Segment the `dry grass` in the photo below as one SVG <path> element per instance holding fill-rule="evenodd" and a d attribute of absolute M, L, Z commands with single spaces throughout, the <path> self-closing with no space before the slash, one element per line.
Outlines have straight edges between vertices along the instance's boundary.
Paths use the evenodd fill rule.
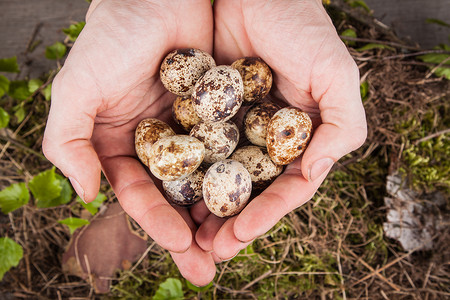
<path fill-rule="evenodd" d="M 368 82 L 370 91 L 364 103 L 368 117 L 369 131 L 367 142 L 361 149 L 344 157 L 329 176 L 312 201 L 288 215 L 267 234 L 256 241 L 233 260 L 217 265 L 217 277 L 212 286 L 201 292 L 195 292 L 184 285 L 185 298 L 198 299 L 304 299 L 448 299 L 450 295 L 450 234 L 448 226 L 434 238 L 435 248 L 431 251 L 403 251 L 396 242 L 385 237 L 382 224 L 385 219 L 384 197 L 386 176 L 400 167 L 410 170 L 403 158 L 404 150 L 422 140 L 430 140 L 444 135 L 448 143 L 450 85 L 448 81 L 431 76 L 430 70 L 415 58 L 422 50 L 402 43 L 390 33 L 380 29 L 367 19 L 352 18 L 350 10 L 345 16 L 335 7 L 331 6 L 331 13 L 339 32 L 352 27 L 359 33 L 355 45 L 349 49 L 360 69 L 362 80 Z M 18 266 L 6 274 L 0 285 L 0 292 L 5 299 L 86 299 L 97 298 L 88 283 L 63 274 L 61 270 L 61 256 L 70 236 L 67 229 L 57 223 L 79 207 L 72 201 L 69 205 L 48 209 L 36 209 L 32 203 L 8 215 L 0 214 L 0 235 L 11 237 L 24 248 L 24 257 Z M 28 181 L 32 176 L 52 166 L 42 157 L 40 147 L 49 103 L 37 95 L 29 114 L 21 124 L 13 124 L 12 129 L 0 130 L 0 189 L 14 182 Z M 107 298 L 144 298 L 153 295 L 159 284 L 168 277 L 181 278 L 168 253 L 149 240 L 149 247 L 144 257 L 130 270 L 121 273 Z M 393 47 L 359 52 L 354 50 L 370 41 Z M 114 196 L 105 181 L 101 186 L 110 201 L 115 201 Z M 14 104 L 12 99 L 4 101 L 6 107 Z M 448 214 L 449 201 L 442 212 Z"/>

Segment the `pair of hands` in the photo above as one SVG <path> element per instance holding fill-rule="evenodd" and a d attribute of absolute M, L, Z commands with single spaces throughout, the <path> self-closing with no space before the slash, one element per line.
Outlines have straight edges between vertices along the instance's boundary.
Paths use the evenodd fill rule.
<path fill-rule="evenodd" d="M 70 180 L 77 193 L 87 202 L 92 201 L 97 195 L 100 183 L 100 171 L 104 172 L 124 210 L 160 245 L 170 252 L 182 275 L 196 285 L 205 285 L 213 280 L 216 270 L 215 263 L 231 258 L 258 236 L 266 232 L 288 213 L 308 201 L 315 193 L 336 160 L 362 145 L 366 136 L 366 120 L 359 93 L 359 72 L 354 62 L 336 33 L 332 23 L 319 0 L 298 1 L 294 0 L 261 1 L 255 0 L 216 0 L 212 8 L 210 0 L 178 0 L 174 1 L 148 0 L 93 0 L 86 17 L 87 23 L 72 49 L 63 67 L 53 82 L 52 103 L 43 143 L 44 153 Z M 316 127 L 313 137 L 302 158 L 291 163 L 269 188 L 250 203 L 238 216 L 223 220 L 209 213 L 202 201 L 189 209 L 171 207 L 134 154 L 134 131 L 139 121 L 148 117 L 155 117 L 167 121 L 171 116 L 171 105 L 175 96 L 166 91 L 159 79 L 159 67 L 164 56 L 174 48 L 198 48 L 214 54 L 217 64 L 231 64 L 235 59 L 246 56 L 259 56 L 272 68 L 274 75 L 273 94 L 310 114 Z"/>

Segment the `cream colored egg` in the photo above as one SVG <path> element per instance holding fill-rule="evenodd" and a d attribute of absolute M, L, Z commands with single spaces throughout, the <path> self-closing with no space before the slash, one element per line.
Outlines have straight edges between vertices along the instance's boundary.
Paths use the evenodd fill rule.
<path fill-rule="evenodd" d="M 198 139 L 204 143 L 205 147 L 205 156 L 204 161 L 207 163 L 213 163 L 228 158 L 237 146 L 239 139 L 239 128 L 231 121 L 216 123 L 202 121 L 193 127 L 190 133 L 190 135 Z"/>
<path fill-rule="evenodd" d="M 185 131 L 189 132 L 195 125 L 201 121 L 201 119 L 196 113 L 192 104 L 192 100 L 191 96 L 178 96 L 175 100 L 172 106 L 172 115 L 177 124 L 181 125 Z"/>
<path fill-rule="evenodd" d="M 212 213 L 219 217 L 228 217 L 238 214 L 245 206 L 250 198 L 252 187 L 250 174 L 242 164 L 236 161 L 227 159 L 222 161 L 217 162 L 209 168 L 205 175 L 203 185 L 203 197 L 206 205 Z"/>
<path fill-rule="evenodd" d="M 266 145 L 266 139 L 267 127 L 272 117 L 280 108 L 279 106 L 273 103 L 269 102 L 263 102 L 256 104 L 247 111 L 244 118 L 245 135 L 250 142 L 255 145 L 265 147 Z"/>
<path fill-rule="evenodd" d="M 281 109 L 274 114 L 267 128 L 266 140 L 268 153 L 274 163 L 281 165 L 286 165 L 290 163 L 302 154 L 306 148 L 311 136 L 312 124 L 310 117 L 300 109 L 296 107 L 287 107 L 282 109 Z"/>
<path fill-rule="evenodd" d="M 205 174 L 206 168 L 201 166 L 192 173 L 182 179 L 178 180 L 170 181 L 163 181 L 162 184 L 164 190 L 170 202 L 180 206 L 189 206 L 193 204 L 202 199 L 202 191 L 203 181 Z"/>
<path fill-rule="evenodd" d="M 143 163 L 148 166 L 148 162 L 150 150 L 153 144 L 158 140 L 163 137 L 168 136 L 175 135 L 175 133 L 169 125 L 164 122 L 154 118 L 146 118 L 141 121 L 138 125 L 135 131 L 135 147 L 136 153 L 141 161 Z"/>
<path fill-rule="evenodd" d="M 151 148 L 149 158 L 149 166 L 150 170 L 154 176 L 161 180 L 179 180 L 195 171 L 200 165 L 203 160 L 205 152 L 205 148 L 202 142 L 195 138 L 187 135 L 174 135 L 159 139 Z"/>

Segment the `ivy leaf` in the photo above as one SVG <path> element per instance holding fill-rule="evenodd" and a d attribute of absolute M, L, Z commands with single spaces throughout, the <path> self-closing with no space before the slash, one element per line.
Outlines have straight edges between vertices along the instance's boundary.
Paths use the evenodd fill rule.
<path fill-rule="evenodd" d="M 363 8 L 366 12 L 370 13 L 370 9 L 366 3 L 362 0 L 348 0 L 345 2 L 349 2 L 349 5 L 354 8 L 359 7 Z"/>
<path fill-rule="evenodd" d="M 19 67 L 17 62 L 17 58 L 18 57 L 14 56 L 10 58 L 8 58 L 0 59 L 0 72 L 18 73 L 19 71 Z"/>
<path fill-rule="evenodd" d="M 159 288 L 158 289 L 152 299 L 153 300 L 183 300 L 184 298 L 184 294 L 182 288 L 182 284 L 180 280 L 175 278 L 168 278 L 167 280 L 160 284 Z"/>
<path fill-rule="evenodd" d="M 435 24 L 446 27 L 450 27 L 450 24 L 445 22 L 445 21 L 439 19 L 431 18 L 427 18 L 426 21 L 427 24 Z"/>
<path fill-rule="evenodd" d="M 63 31 L 69 38 L 71 41 L 75 41 L 81 32 L 85 25 L 85 23 L 86 22 L 82 21 L 75 24 L 71 24 L 68 28 L 64 28 Z"/>
<path fill-rule="evenodd" d="M 39 206 L 38 202 L 38 207 L 53 207 L 65 204 L 71 201 L 73 192 L 71 185 L 68 179 L 58 174 L 55 174 L 56 179 L 60 181 L 61 191 L 60 195 L 57 197 L 52 199 L 44 204 L 45 203 L 41 203 L 40 205 L 46 205 L 44 206 Z"/>
<path fill-rule="evenodd" d="M 57 42 L 52 45 L 47 47 L 46 46 L 45 56 L 46 58 L 55 60 L 64 57 L 65 54 L 67 49 L 66 50 L 66 46 L 60 42 Z"/>
<path fill-rule="evenodd" d="M 28 81 L 28 89 L 30 93 L 33 93 L 39 89 L 43 84 L 43 82 L 39 79 L 32 79 Z"/>
<path fill-rule="evenodd" d="M 95 215 L 98 211 L 98 209 L 107 198 L 103 193 L 98 193 L 98 194 L 95 199 L 91 202 L 87 204 L 83 202 L 79 196 L 78 195 L 76 201 L 79 203 L 87 210 L 92 214 L 90 215 Z"/>
<path fill-rule="evenodd" d="M 13 240 L 7 237 L 2 237 L 0 240 L 0 257 L 3 259 L 0 259 L 0 281 L 2 280 L 4 275 L 9 269 L 18 265 L 23 256 L 23 248 Z"/>
<path fill-rule="evenodd" d="M 0 107 L 0 128 L 4 128 L 8 126 L 10 118 L 9 114 L 4 109 Z"/>
<path fill-rule="evenodd" d="M 40 173 L 32 178 L 28 184 L 31 192 L 36 200 L 37 207 L 41 208 L 46 207 L 50 207 L 49 203 L 51 203 L 53 199 L 60 197 L 63 188 L 59 179 L 57 179 L 55 171 L 55 167 Z"/>
<path fill-rule="evenodd" d="M 0 97 L 1 97 L 10 90 L 9 89 L 10 82 L 8 78 L 2 75 L 0 75 Z"/>
<path fill-rule="evenodd" d="M 443 66 L 438 68 L 434 71 L 434 74 L 439 77 L 444 77 L 449 80 L 450 80 L 450 68 L 446 66 L 450 64 L 450 58 L 449 60 L 450 55 L 445 53 L 430 53 L 423 55 L 417 57 L 424 62 L 428 63 L 432 63 L 438 65 L 442 63 L 443 63 Z M 439 49 L 443 49 L 441 50 L 449 51 L 450 46 L 446 45 L 442 45 L 436 48 Z M 431 70 L 434 67 L 430 67 Z"/>
<path fill-rule="evenodd" d="M 29 89 L 28 84 L 28 82 L 24 80 L 20 80 L 18 81 L 11 81 L 10 83 L 9 90 L 8 94 L 13 98 L 19 100 L 27 100 L 32 94 Z"/>
<path fill-rule="evenodd" d="M 29 202 L 29 192 L 24 182 L 20 183 L 13 184 L 6 188 L 0 191 L 0 208 L 3 213 L 7 214 L 21 207 Z"/>
<path fill-rule="evenodd" d="M 52 85 L 51 83 L 47 85 L 42 91 L 43 94 L 45 99 L 48 101 L 51 99 L 51 93 Z"/>
<path fill-rule="evenodd" d="M 58 223 L 63 224 L 68 226 L 71 235 L 77 228 L 79 228 L 89 224 L 90 222 L 87 220 L 79 218 L 74 217 L 70 217 L 62 220 L 59 220 Z"/>

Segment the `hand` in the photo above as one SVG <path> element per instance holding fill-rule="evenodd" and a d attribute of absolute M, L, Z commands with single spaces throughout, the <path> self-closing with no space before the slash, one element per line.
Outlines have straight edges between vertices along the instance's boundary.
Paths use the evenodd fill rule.
<path fill-rule="evenodd" d="M 274 75 L 274 85 L 272 92 L 275 96 L 305 111 L 311 116 L 315 128 L 312 139 L 302 158 L 295 161 L 286 167 L 285 171 L 259 196 L 253 200 L 240 214 L 225 221 L 210 214 L 197 231 L 196 240 L 205 251 L 213 251 L 220 259 L 230 259 L 257 237 L 265 233 L 288 213 L 311 199 L 333 165 L 339 158 L 362 145 L 366 137 L 366 126 L 365 115 L 359 92 L 359 74 L 358 69 L 338 35 L 320 0 L 293 1 L 287 0 L 261 1 L 254 0 L 238 1 L 216 0 L 214 4 L 215 25 L 214 42 L 214 52 L 217 64 L 230 64 L 236 59 L 246 56 L 259 56 L 272 68 Z"/>
<path fill-rule="evenodd" d="M 170 118 L 171 106 L 175 96 L 165 90 L 159 79 L 159 67 L 164 56 L 173 49 L 188 47 L 198 48 L 211 53 L 213 40 L 212 8 L 209 0 L 152 1 L 148 0 L 94 0 L 88 12 L 86 25 L 73 47 L 63 67 L 54 80 L 52 94 L 52 104 L 44 137 L 43 148 L 45 155 L 68 177 L 79 196 L 86 202 L 92 201 L 98 193 L 100 182 L 100 173 L 102 169 L 124 210 L 160 245 L 170 251 L 183 276 L 196 285 L 205 285 L 213 279 L 216 269 L 211 255 L 201 250 L 193 238 L 196 227 L 186 209 L 175 209 L 168 204 L 135 155 L 134 144 L 134 131 L 139 121 L 147 117 L 155 117 L 165 120 Z"/>

